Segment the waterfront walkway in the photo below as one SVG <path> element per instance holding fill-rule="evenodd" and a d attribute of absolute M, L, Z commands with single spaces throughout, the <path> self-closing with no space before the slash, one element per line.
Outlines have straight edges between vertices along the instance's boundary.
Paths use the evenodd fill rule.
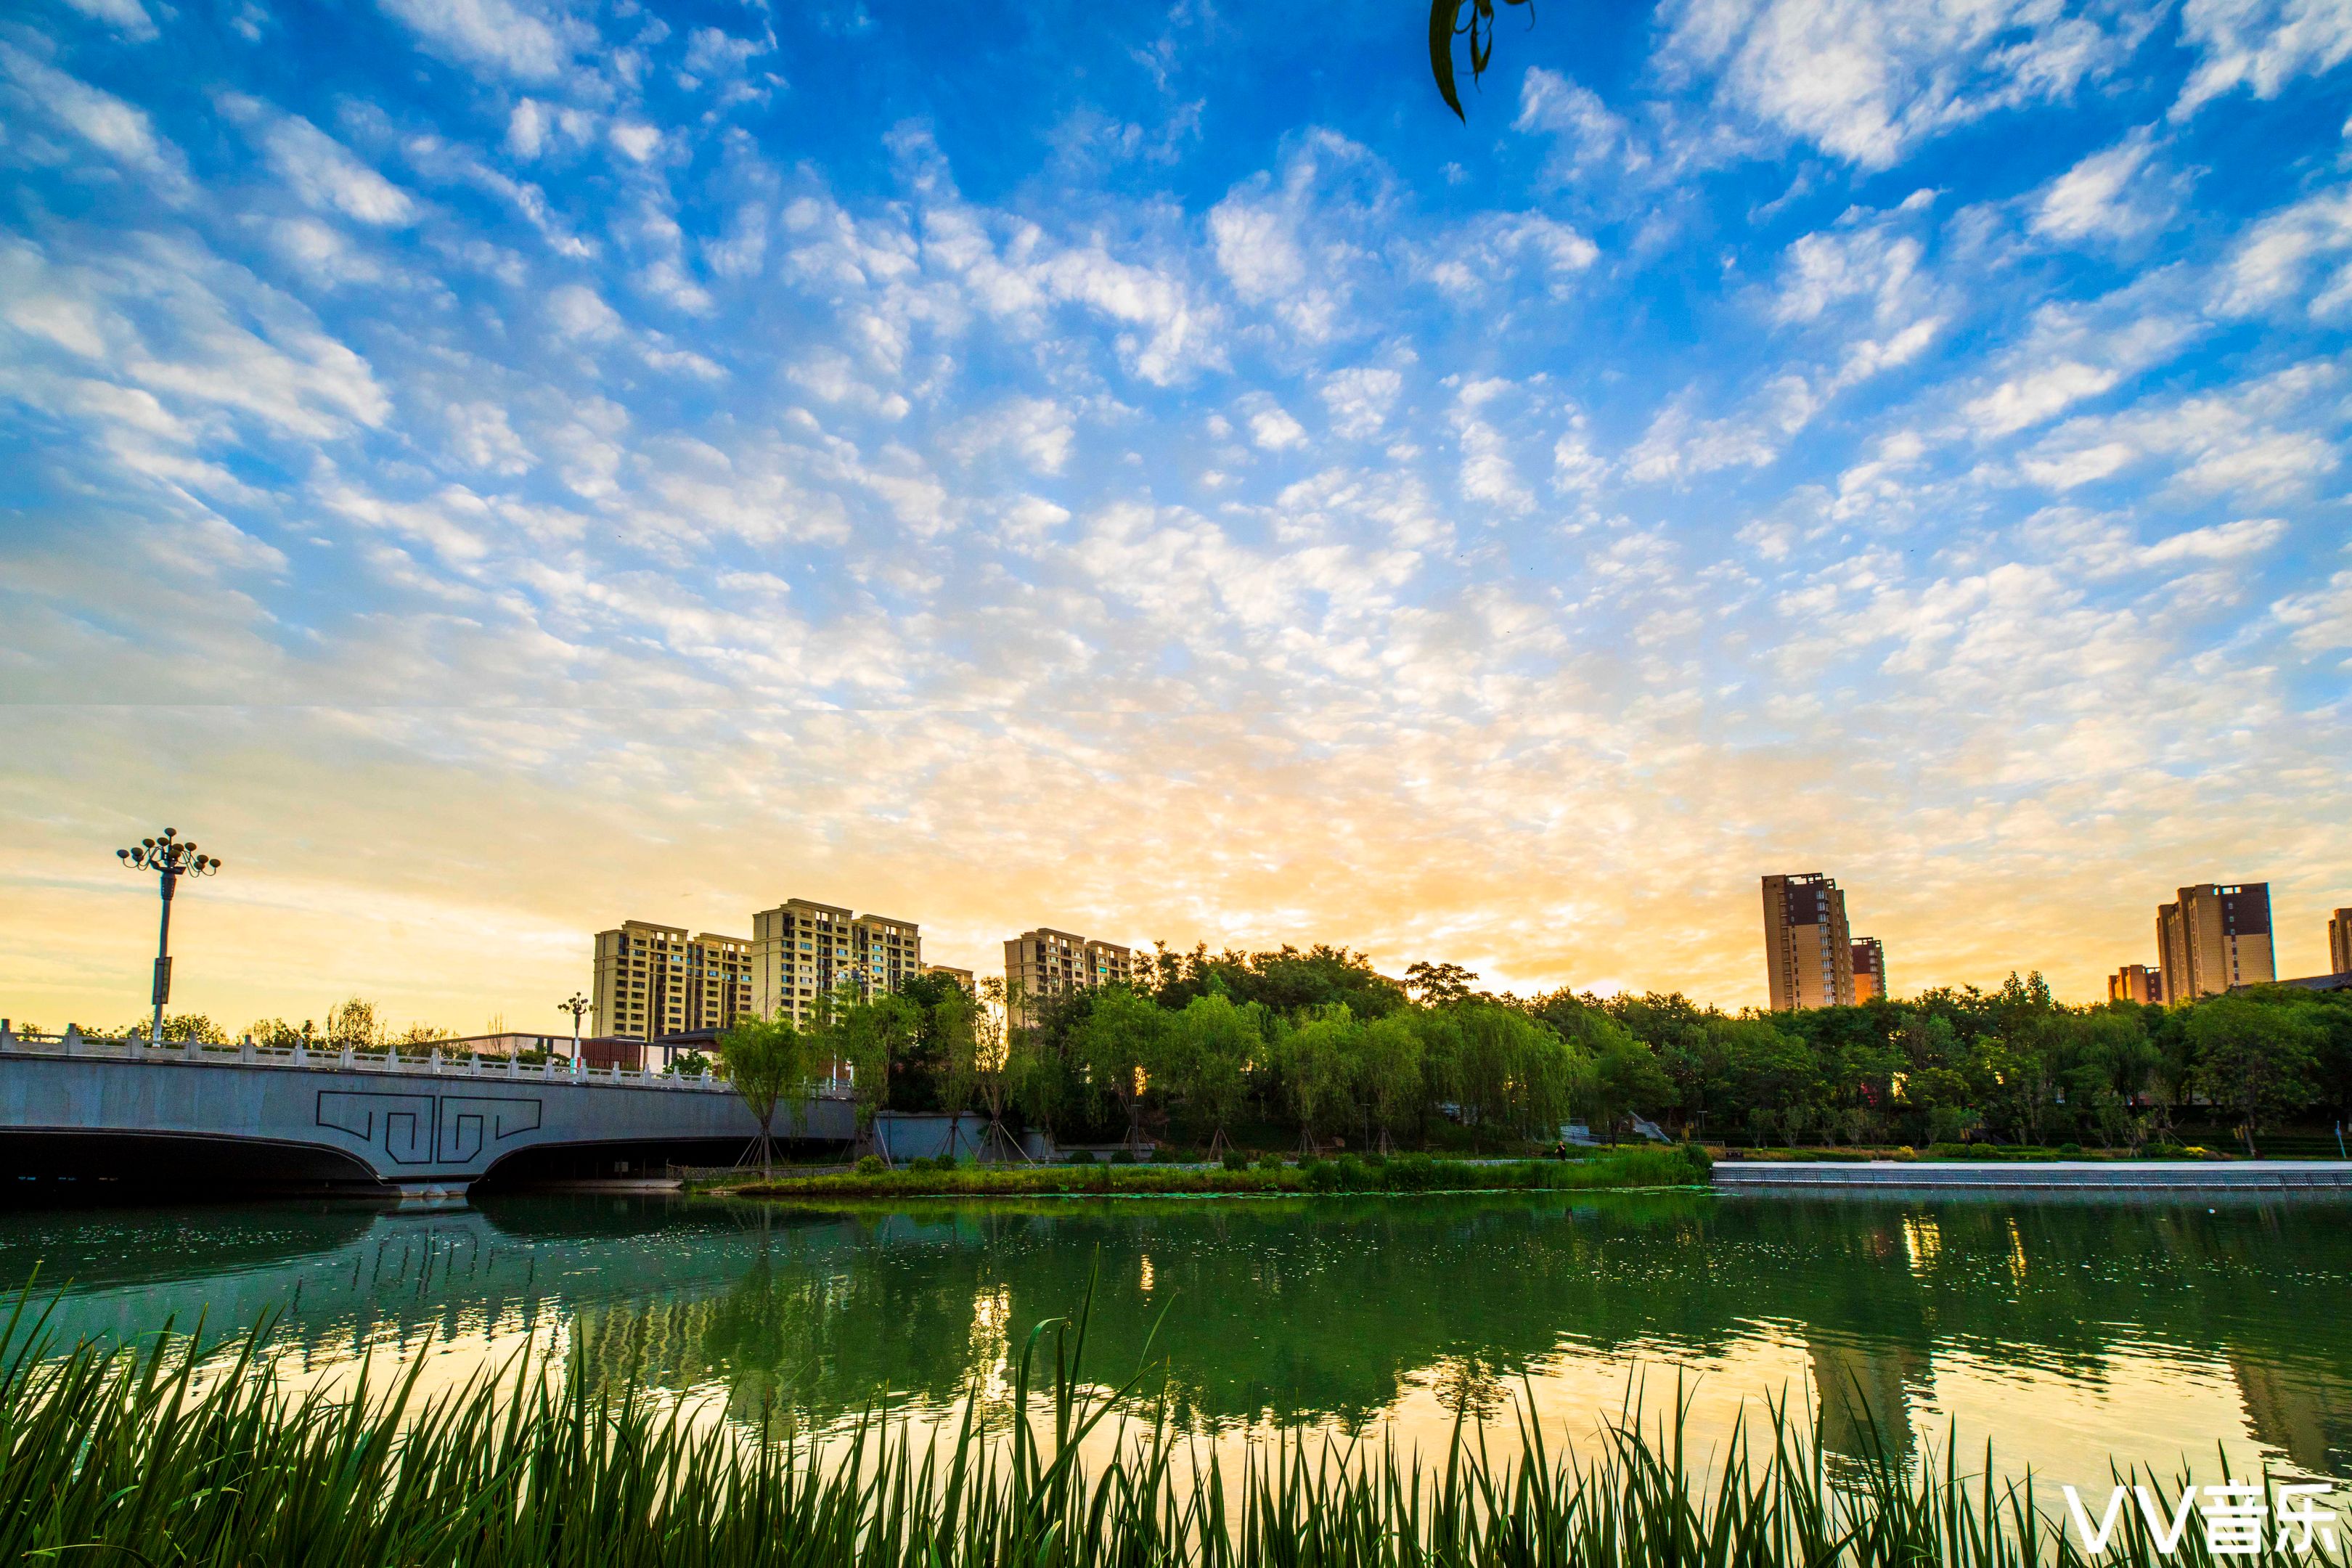
<path fill-rule="evenodd" d="M 2338 1191 L 2352 1194 L 2352 1161 L 1969 1161 L 1783 1162 L 1721 1160 L 1714 1166 L 1713 1183 L 1719 1191 L 1786 1191 L 1798 1189 L 1978 1190 L 2064 1192 L 2133 1191 L 2230 1192 L 2251 1191 Z"/>

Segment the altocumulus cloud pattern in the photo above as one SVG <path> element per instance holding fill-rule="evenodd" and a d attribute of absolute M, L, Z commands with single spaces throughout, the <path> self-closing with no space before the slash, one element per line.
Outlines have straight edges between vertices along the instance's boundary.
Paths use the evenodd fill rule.
<path fill-rule="evenodd" d="M 0 686 L 8 700 L 0 983 L 56 1013 L 136 1012 L 145 909 L 91 855 L 170 807 L 239 865 L 183 940 L 218 1016 L 313 1011 L 352 986 L 453 1022 L 580 983 L 587 932 L 630 914 L 725 931 L 792 892 L 922 920 L 932 957 L 979 964 L 1000 936 L 1040 921 L 1124 939 L 1350 942 L 1389 964 L 1453 957 L 1505 984 L 1682 986 L 1726 1003 L 1761 999 L 1754 877 L 1829 868 L 1915 986 L 2040 964 L 2078 998 L 2115 963 L 2150 957 L 2149 908 L 2184 880 L 2268 877 L 2290 973 L 2319 967 L 2317 910 L 2352 890 L 2345 328 L 2352 319 L 2351 8 L 2332 0 L 2192 0 L 2168 6 L 2020 0 L 1680 0 L 1512 14 L 1464 127 L 1435 100 L 1414 5 L 554 5 L 525 0 L 30 0 L 0 20 Z"/>

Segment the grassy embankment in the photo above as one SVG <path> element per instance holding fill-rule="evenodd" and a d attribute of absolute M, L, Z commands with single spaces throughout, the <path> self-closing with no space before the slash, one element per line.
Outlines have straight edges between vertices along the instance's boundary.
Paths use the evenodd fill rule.
<path fill-rule="evenodd" d="M 1580 1159 L 1479 1163 L 1407 1155 L 1375 1161 L 1349 1156 L 1304 1163 L 1195 1168 L 1108 1164 L 1003 1165 L 900 1168 L 730 1183 L 725 1189 L 740 1195 L 764 1197 L 977 1197 L 1338 1194 L 1607 1189 L 1688 1185 L 1706 1182 L 1709 1166 L 1706 1152 L 1691 1145 L 1629 1148 Z"/>
<path fill-rule="evenodd" d="M 133 1352 L 95 1343 L 50 1358 L 10 1323 L 0 1354 L 0 1563 L 326 1564 L 340 1568 L 1559 1568 L 1685 1564 L 2023 1568 L 2082 1563 L 2054 1500 L 1938 1467 L 1883 1458 L 1833 1469 L 1785 1408 L 1723 1449 L 1713 1482 L 1693 1475 L 1678 1429 L 1643 1431 L 1636 1415 L 1604 1430 L 1595 1458 L 1550 1449 L 1533 1423 L 1496 1446 L 1460 1430 L 1434 1455 L 1300 1434 L 1255 1448 L 1233 1472 L 1192 1449 L 1139 1394 L 1148 1371 L 1108 1392 L 1083 1381 L 1084 1315 L 1037 1325 L 1016 1360 L 1013 1419 L 919 1447 L 904 1427 L 873 1424 L 816 1450 L 708 1420 L 640 1385 L 601 1385 L 583 1369 L 522 1362 L 508 1375 L 427 1402 L 406 1382 L 292 1396 L 273 1378 L 259 1338 L 226 1375 L 199 1375 L 200 1355 L 184 1338 Z M 2212 1561 L 2194 1530 L 2168 1554 L 2130 1509 L 2101 1563 L 2201 1567 Z M 2149 1483 L 2169 1519 L 2180 1488 L 2134 1476 Z M 2300 1564 L 2345 1564 L 2335 1542 Z"/>

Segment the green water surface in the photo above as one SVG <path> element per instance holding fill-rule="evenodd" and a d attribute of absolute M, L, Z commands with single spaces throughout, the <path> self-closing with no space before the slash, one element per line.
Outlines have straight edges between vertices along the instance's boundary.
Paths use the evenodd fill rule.
<path fill-rule="evenodd" d="M 1640 1387 L 1654 1409 L 1682 1394 L 1705 1436 L 1769 1394 L 1817 1400 L 1819 1433 L 1833 1450 L 1852 1448 L 1865 1419 L 1931 1450 L 1956 1422 L 1965 1447 L 1993 1441 L 2005 1467 L 2103 1482 L 2107 1461 L 2204 1464 L 2222 1443 L 2241 1474 L 2262 1461 L 2316 1475 L 2343 1474 L 2352 1458 L 2352 1205 L 2327 1202 L 2052 1202 L 1729 1197 L 1673 1194 L 980 1205 L 811 1212 L 742 1204 L 610 1197 L 512 1197 L 433 1214 L 322 1204 L 0 1215 L 0 1281 L 61 1294 L 52 1325 L 63 1336 L 149 1334 L 169 1321 L 219 1335 L 275 1314 L 291 1362 L 320 1373 L 425 1355 L 453 1381 L 532 1342 L 576 1354 L 590 1377 L 644 1375 L 749 1421 L 783 1413 L 821 1430 L 882 1401 L 919 1415 L 950 1415 L 971 1391 L 999 1402 L 1029 1324 L 1075 1307 L 1098 1277 L 1088 1370 L 1108 1382 L 1132 1373 L 1157 1323 L 1149 1387 L 1171 1394 L 1179 1421 L 1218 1440 L 1302 1425 L 1440 1439 L 1455 1415 L 1506 1420 L 1530 1392 L 1545 1418 L 1589 1425 Z"/>

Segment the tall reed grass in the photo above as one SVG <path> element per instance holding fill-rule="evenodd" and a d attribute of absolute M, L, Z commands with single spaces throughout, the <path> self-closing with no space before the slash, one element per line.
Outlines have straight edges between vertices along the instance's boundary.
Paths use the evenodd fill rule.
<path fill-rule="evenodd" d="M 47 1564 L 465 1565 L 861 1568 L 1550 1568 L 1554 1565 L 1883 1565 L 2006 1568 L 2083 1560 L 2030 1489 L 1881 1458 L 1840 1473 L 1785 1408 L 1704 1460 L 1687 1451 L 1678 1418 L 1647 1433 L 1629 1409 L 1588 1458 L 1553 1448 L 1530 1419 L 1495 1454 L 1482 1431 L 1457 1426 L 1444 1452 L 1413 1456 L 1385 1445 L 1302 1435 L 1266 1443 L 1233 1468 L 1200 1456 L 1139 1393 L 1144 1373 L 1112 1389 L 1085 1382 L 1086 1313 L 1037 1325 L 1019 1354 L 1010 1429 L 987 1432 L 969 1412 L 953 1436 L 917 1443 L 905 1424 L 876 1419 L 822 1447 L 704 1421 L 639 1386 L 604 1392 L 543 1358 L 520 1357 L 505 1373 L 435 1399 L 417 1396 L 417 1370 L 345 1396 L 290 1394 L 271 1373 L 266 1333 L 247 1336 L 224 1363 L 179 1336 L 131 1350 L 88 1342 L 53 1352 L 21 1300 L 0 1348 L 0 1563 Z M 2169 1558 L 2128 1518 L 2104 1563 L 2208 1563 L 2195 1533 Z"/>

